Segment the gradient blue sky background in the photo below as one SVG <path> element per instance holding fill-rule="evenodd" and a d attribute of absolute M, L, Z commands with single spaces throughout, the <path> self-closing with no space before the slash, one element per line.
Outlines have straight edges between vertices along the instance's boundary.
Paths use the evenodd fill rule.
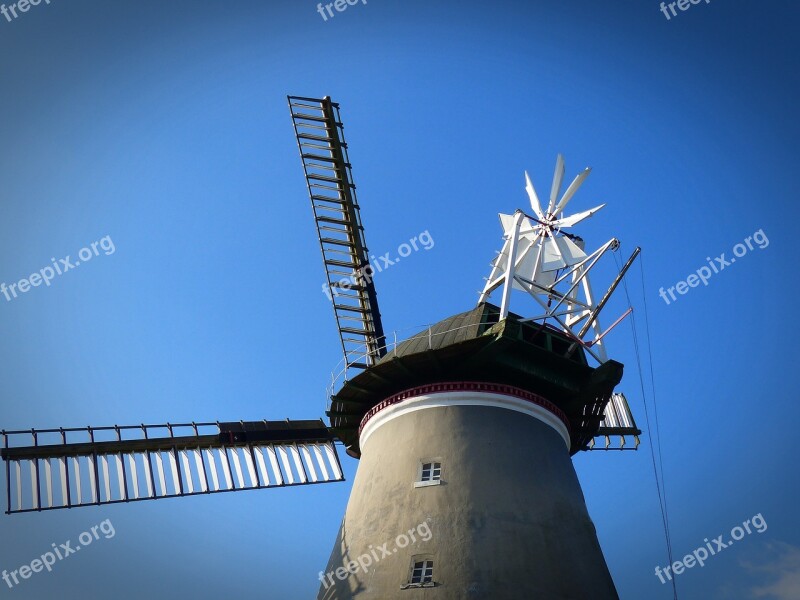
<path fill-rule="evenodd" d="M 340 355 L 330 304 L 320 290 L 324 277 L 285 95 L 329 96 L 341 103 L 370 250 L 381 255 L 427 229 L 436 243 L 375 277 L 386 329 L 410 329 L 471 308 L 502 238 L 496 214 L 526 207 L 522 171 L 528 169 L 540 193 L 549 189 L 556 153 L 566 154 L 568 180 L 589 164 L 595 169 L 570 208 L 609 205 L 577 230 L 592 247 L 618 236 L 625 256 L 638 244 L 643 249 L 644 297 L 638 265 L 628 279 L 640 334 L 647 300 L 670 521 L 676 559 L 760 512 L 769 526 L 677 578 L 680 598 L 800 598 L 800 532 L 794 430 L 798 419 L 796 278 L 792 246 L 797 218 L 798 3 L 711 0 L 667 20 L 654 0 L 501 2 L 368 0 L 324 23 L 311 0 L 255 2 L 51 0 L 10 23 L 0 17 L 0 281 L 12 283 L 108 234 L 117 248 L 9 303 L 0 296 L 0 354 L 3 376 L 1 426 L 7 428 L 320 417 L 325 410 L 325 386 Z M 232 594 L 291 600 L 314 597 L 348 497 L 349 483 L 0 517 L 0 568 L 13 570 L 108 518 L 117 532 L 12 590 L 0 583 L 1 597 L 42 599 L 78 593 L 87 598 L 216 598 Z M 585 453 L 574 458 L 591 514 L 622 599 L 672 598 L 653 573 L 667 561 L 647 435 L 638 453 Z M 668 306 L 657 289 L 673 285 L 761 228 L 770 242 Z M 611 355 L 627 365 L 623 384 L 641 426 L 646 426 L 629 322 L 607 337 Z M 608 310 L 607 322 L 625 309 L 624 295 Z M 343 456 L 350 481 L 358 463 Z"/>

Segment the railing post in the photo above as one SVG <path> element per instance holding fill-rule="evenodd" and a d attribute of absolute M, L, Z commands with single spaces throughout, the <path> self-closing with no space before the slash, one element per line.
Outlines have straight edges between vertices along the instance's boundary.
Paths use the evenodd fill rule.
<path fill-rule="evenodd" d="M 11 461 L 6 460 L 6 475 L 7 491 L 7 507 L 6 514 L 11 514 L 11 475 L 10 477 L 11 469 Z M 3 439 L 3 447 L 8 450 L 8 436 L 5 430 L 2 431 Z"/>

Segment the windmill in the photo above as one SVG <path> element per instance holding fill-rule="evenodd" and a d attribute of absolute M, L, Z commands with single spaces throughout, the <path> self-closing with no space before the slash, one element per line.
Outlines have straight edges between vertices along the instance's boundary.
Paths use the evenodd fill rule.
<path fill-rule="evenodd" d="M 426 588 L 438 598 L 617 597 L 570 459 L 575 452 L 593 449 L 595 438 L 605 439 L 605 449 L 631 449 L 626 440 L 640 436 L 624 395 L 613 392 L 622 375 L 622 365 L 607 358 L 598 316 L 635 257 L 635 252 L 598 302 L 593 296 L 588 274 L 603 255 L 620 247 L 616 239 L 587 254 L 582 239 L 566 231 L 601 207 L 566 217 L 562 213 L 589 171 L 580 174 L 559 199 L 565 164 L 559 155 L 549 203 L 544 211 L 526 173 L 527 189 L 533 214 L 500 215 L 505 241 L 475 308 L 445 319 L 403 342 L 386 343 L 338 105 L 327 98 L 287 97 L 304 170 L 344 359 L 330 391 L 327 425 L 323 420 L 192 423 L 2 431 L 8 514 L 255 489 L 344 481 L 335 443 L 342 443 L 348 455 L 361 460 L 331 558 L 319 592 L 320 599 L 416 597 L 413 588 Z M 365 555 L 425 520 L 433 533 L 424 547 L 399 547 L 361 573 L 352 571 L 353 558 Z M 512 289 L 526 291 L 540 309 L 534 317 L 523 317 L 509 311 Z M 489 294 L 502 286 L 500 308 L 488 302 Z"/>

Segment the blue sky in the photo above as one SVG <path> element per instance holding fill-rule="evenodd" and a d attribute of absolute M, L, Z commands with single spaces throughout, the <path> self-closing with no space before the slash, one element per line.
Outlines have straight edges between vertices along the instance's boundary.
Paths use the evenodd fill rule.
<path fill-rule="evenodd" d="M 323 22 L 313 2 L 133 2 L 112 6 L 93 0 L 51 0 L 9 22 L 0 16 L 0 182 L 0 281 L 12 283 L 108 235 L 117 249 L 9 302 L 0 296 L 0 358 L 4 367 L 1 427 L 16 428 L 252 419 L 322 417 L 329 374 L 340 358 L 332 312 L 320 289 L 324 276 L 285 95 L 330 96 L 341 104 L 370 250 L 381 255 L 427 229 L 436 244 L 375 277 L 386 330 L 407 330 L 471 308 L 502 238 L 496 214 L 526 207 L 523 172 L 527 168 L 540 193 L 549 187 L 557 152 L 566 156 L 568 179 L 590 164 L 593 173 L 570 205 L 575 210 L 609 204 L 577 230 L 593 247 L 615 235 L 625 256 L 638 244 L 644 251 L 628 282 L 641 337 L 647 303 L 672 542 L 677 559 L 760 512 L 769 526 L 677 578 L 680 598 L 790 598 L 800 595 L 800 529 L 795 508 L 798 479 L 789 427 L 800 417 L 794 372 L 798 328 L 791 304 L 798 292 L 790 244 L 798 211 L 793 186 L 798 158 L 796 2 L 702 1 L 667 21 L 655 1 L 430 2 L 370 0 Z M 313 597 L 346 504 L 350 484 L 339 484 L 0 517 L 0 568 L 15 569 L 108 518 L 117 535 L 0 595 L 41 599 L 74 588 L 89 597 L 217 597 L 231 591 L 287 600 Z M 584 453 L 574 460 L 612 574 L 623 598 L 672 598 L 653 573 L 667 562 L 647 436 L 638 453 Z M 657 295 L 760 229 L 770 241 L 668 305 Z M 629 322 L 608 335 L 609 354 L 627 366 L 622 384 L 642 428 L 646 425 Z M 621 295 L 608 310 L 607 322 L 626 308 Z M 343 457 L 350 481 L 358 463 Z M 525 298 L 515 298 L 514 309 L 524 313 Z"/>

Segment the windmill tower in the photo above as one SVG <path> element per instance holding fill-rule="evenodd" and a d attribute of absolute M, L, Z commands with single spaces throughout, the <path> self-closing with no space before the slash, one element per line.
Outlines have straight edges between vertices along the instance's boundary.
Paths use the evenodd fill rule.
<path fill-rule="evenodd" d="M 340 327 L 345 352 L 346 378 L 331 399 L 330 428 L 360 462 L 347 509 L 325 573 L 321 575 L 320 600 L 435 597 L 457 600 L 468 598 L 617 598 L 569 456 L 592 446 L 594 436 L 623 436 L 639 436 L 624 396 L 612 393 L 622 374 L 622 365 L 606 357 L 598 315 L 636 255 L 632 256 L 601 300 L 595 302 L 588 274 L 603 254 L 620 246 L 614 238 L 588 255 L 581 239 L 565 232 L 603 206 L 567 217 L 562 213 L 590 171 L 581 172 L 560 197 L 565 162 L 559 155 L 549 201 L 544 211 L 526 173 L 526 187 L 534 215 L 500 215 L 505 240 L 475 309 L 450 317 L 386 352 L 376 334 L 365 333 L 368 324 L 380 323 L 377 313 L 359 312 L 358 322 L 366 339 L 359 348 L 354 329 Z M 341 195 L 331 198 L 320 193 L 330 184 L 353 190 L 346 157 L 334 160 L 333 179 L 325 179 L 325 158 L 336 154 L 326 146 L 325 157 L 310 152 L 320 142 L 312 132 L 324 122 L 326 135 L 340 133 L 338 114 L 329 100 L 289 99 L 324 253 L 357 238 L 355 234 L 332 239 L 319 212 L 330 209 L 339 219 Z M 327 268 L 347 268 L 329 275 L 330 284 L 352 289 L 350 296 L 332 298 L 337 317 L 355 301 L 365 309 L 364 290 L 374 296 L 372 278 L 363 270 L 369 258 L 352 243 L 344 251 L 350 262 L 324 260 Z M 540 314 L 525 319 L 508 311 L 513 288 L 527 292 L 541 308 Z M 501 307 L 487 303 L 490 292 L 502 287 Z M 424 544 L 412 541 L 421 528 L 431 537 Z M 589 367 L 589 356 L 600 365 Z"/>
<path fill-rule="evenodd" d="M 581 173 L 560 197 L 565 164 L 559 155 L 549 201 L 544 211 L 528 176 L 525 181 L 534 217 L 521 212 L 500 216 L 505 241 L 475 308 L 445 319 L 402 343 L 386 343 L 338 105 L 327 98 L 289 97 L 289 105 L 308 187 L 344 359 L 342 369 L 331 390 L 328 424 L 318 421 L 250 421 L 1 431 L 6 466 L 7 514 L 233 491 L 343 481 L 336 443 L 360 462 L 346 511 L 328 565 L 320 575 L 319 599 L 468 598 L 617 598 L 617 594 L 607 568 L 570 457 L 578 451 L 593 449 L 597 437 L 610 449 L 612 435 L 620 438 L 618 449 L 636 448 L 639 433 L 624 396 L 613 391 L 622 376 L 622 365 L 607 358 L 598 316 L 637 254 L 638 248 L 600 299 L 595 301 L 588 274 L 604 254 L 620 247 L 615 238 L 588 254 L 580 237 L 564 232 L 602 207 L 569 216 L 562 213 L 589 172 Z M 527 293 L 540 309 L 533 317 L 510 312 L 513 289 Z M 501 290 L 500 307 L 487 301 L 494 290 Z"/>

